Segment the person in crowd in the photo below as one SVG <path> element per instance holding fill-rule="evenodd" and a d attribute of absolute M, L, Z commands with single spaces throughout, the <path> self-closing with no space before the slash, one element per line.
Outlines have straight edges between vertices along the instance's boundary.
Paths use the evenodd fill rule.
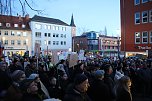
<path fill-rule="evenodd" d="M 93 83 L 92 81 L 92 85 L 91 83 L 90 86 L 88 90 L 88 94 L 92 100 L 93 101 L 109 101 L 109 99 L 110 95 L 108 86 L 105 84 L 103 80 L 104 76 L 104 70 L 97 70 L 92 74 L 94 74 L 94 78 L 95 76 Z"/>
<path fill-rule="evenodd" d="M 10 87 L 8 88 L 6 96 L 6 101 L 21 101 L 22 95 L 22 93 L 19 87 L 21 86 L 18 84 L 26 78 L 25 72 L 21 70 L 16 70 L 12 73 L 11 77 L 13 82 L 12 83 Z"/>
<path fill-rule="evenodd" d="M 62 99 L 64 94 L 63 94 L 62 90 L 57 83 L 57 81 L 56 77 L 51 77 L 50 80 L 50 84 L 49 89 L 48 87 L 49 93 L 51 98 L 55 98 Z"/>
<path fill-rule="evenodd" d="M 20 101 L 40 101 L 45 100 L 41 98 L 38 94 L 38 90 L 37 83 L 35 83 L 35 79 L 24 79 L 20 84 L 20 88 L 23 94 L 22 100 Z"/>
<path fill-rule="evenodd" d="M 67 88 L 67 91 L 65 93 L 65 97 L 64 95 L 63 101 L 91 101 L 91 100 L 87 94 L 86 92 L 87 92 L 89 85 L 88 79 L 86 75 L 84 74 L 78 74 L 75 78 L 74 83 L 69 85 Z"/>
<path fill-rule="evenodd" d="M 114 81 L 117 82 L 120 78 L 124 76 L 124 72 L 122 71 L 123 65 L 122 64 L 118 65 L 118 67 L 116 69 L 115 76 L 114 77 Z"/>
<path fill-rule="evenodd" d="M 36 82 L 38 87 L 38 91 L 39 95 L 43 98 L 41 99 L 49 99 L 50 97 L 49 93 L 47 89 L 41 81 L 39 77 L 39 74 L 36 74 L 34 73 L 30 75 L 28 79 L 34 79 L 35 80 L 35 84 Z"/>
<path fill-rule="evenodd" d="M 116 101 L 132 101 L 132 95 L 130 89 L 131 85 L 131 81 L 129 77 L 128 76 L 125 76 L 121 77 L 118 81 L 117 83 L 116 81 L 116 84 L 114 88 L 114 92 L 116 96 Z"/>
<path fill-rule="evenodd" d="M 1 63 L 0 61 L 0 101 L 2 98 L 3 100 L 6 95 L 8 87 L 11 85 L 11 78 L 10 78 L 8 73 L 7 70 L 8 69 L 7 66 L 6 62 L 2 61 Z"/>
<path fill-rule="evenodd" d="M 25 73 L 28 78 L 32 73 L 37 73 L 38 72 L 37 67 L 37 63 L 34 61 L 30 63 L 29 66 L 27 66 L 26 70 L 25 68 Z"/>
<path fill-rule="evenodd" d="M 104 69 L 105 73 L 104 76 L 104 83 L 108 86 L 110 94 L 110 98 L 111 100 L 109 101 L 113 101 L 115 98 L 115 94 L 114 96 L 113 90 L 115 83 L 111 76 L 112 72 L 113 74 L 113 69 L 111 65 L 110 64 L 106 64 L 105 66 L 104 64 Z"/>

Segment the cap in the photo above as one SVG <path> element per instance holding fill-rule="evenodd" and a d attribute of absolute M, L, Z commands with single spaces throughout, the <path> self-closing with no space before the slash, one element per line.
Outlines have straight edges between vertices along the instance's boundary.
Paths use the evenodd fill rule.
<path fill-rule="evenodd" d="M 74 80 L 74 85 L 78 85 L 82 83 L 87 79 L 88 79 L 86 75 L 84 74 L 80 74 L 76 75 L 76 76 Z"/>

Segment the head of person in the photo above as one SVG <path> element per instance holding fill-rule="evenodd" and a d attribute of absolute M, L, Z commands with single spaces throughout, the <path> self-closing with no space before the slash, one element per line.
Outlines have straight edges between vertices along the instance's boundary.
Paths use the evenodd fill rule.
<path fill-rule="evenodd" d="M 84 74 L 77 74 L 74 80 L 74 85 L 75 89 L 79 91 L 80 92 L 86 92 L 87 91 L 89 86 L 89 82 L 87 76 Z"/>
<path fill-rule="evenodd" d="M 105 74 L 111 74 L 113 71 L 113 69 L 111 65 L 110 64 L 106 64 L 104 67 Z"/>
<path fill-rule="evenodd" d="M 38 90 L 37 83 L 36 84 L 34 79 L 27 79 L 29 78 L 25 79 L 20 83 L 20 88 L 23 93 L 36 94 Z"/>
<path fill-rule="evenodd" d="M 130 92 L 131 82 L 131 81 L 130 77 L 126 76 L 124 76 L 120 78 L 118 82 L 119 84 L 119 86 L 123 87 L 126 91 Z"/>
<path fill-rule="evenodd" d="M 104 72 L 105 74 L 104 70 L 96 70 L 94 73 L 95 79 L 100 79 L 101 81 L 104 77 Z"/>
<path fill-rule="evenodd" d="M 12 74 L 11 76 L 13 81 L 18 83 L 27 78 L 26 77 L 26 76 L 24 71 L 20 70 L 15 70 Z"/>
<path fill-rule="evenodd" d="M 6 62 L 2 61 L 0 63 L 0 69 L 1 71 L 5 71 L 7 69 L 7 65 Z"/>
<path fill-rule="evenodd" d="M 57 79 L 55 77 L 51 77 L 50 81 L 51 85 L 55 86 L 57 83 Z"/>
<path fill-rule="evenodd" d="M 36 83 L 40 82 L 39 74 L 34 73 L 32 74 L 27 78 L 30 79 L 34 79 Z"/>

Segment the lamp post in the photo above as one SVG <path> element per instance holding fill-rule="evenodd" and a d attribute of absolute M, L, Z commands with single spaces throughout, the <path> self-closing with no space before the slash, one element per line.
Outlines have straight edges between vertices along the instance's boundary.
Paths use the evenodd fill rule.
<path fill-rule="evenodd" d="M 3 53 L 5 57 L 5 37 L 2 37 L 2 44 L 4 48 L 4 49 Z"/>
<path fill-rule="evenodd" d="M 118 35 L 117 41 L 118 49 L 118 57 L 120 60 L 120 49 L 119 51 L 120 44 L 120 40 Z"/>
<path fill-rule="evenodd" d="M 28 51 L 28 39 L 26 39 L 26 51 Z"/>
<path fill-rule="evenodd" d="M 45 43 L 47 46 L 47 59 L 48 57 L 48 40 L 46 40 Z"/>

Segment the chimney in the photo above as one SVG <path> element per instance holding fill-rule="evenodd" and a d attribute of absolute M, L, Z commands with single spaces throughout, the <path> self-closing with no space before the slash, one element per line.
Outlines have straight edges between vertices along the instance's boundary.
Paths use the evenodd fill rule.
<path fill-rule="evenodd" d="M 29 20 L 29 14 L 26 14 L 25 17 L 26 20 Z"/>
<path fill-rule="evenodd" d="M 23 22 L 21 21 L 23 20 L 20 14 L 19 16 L 19 22 Z"/>

